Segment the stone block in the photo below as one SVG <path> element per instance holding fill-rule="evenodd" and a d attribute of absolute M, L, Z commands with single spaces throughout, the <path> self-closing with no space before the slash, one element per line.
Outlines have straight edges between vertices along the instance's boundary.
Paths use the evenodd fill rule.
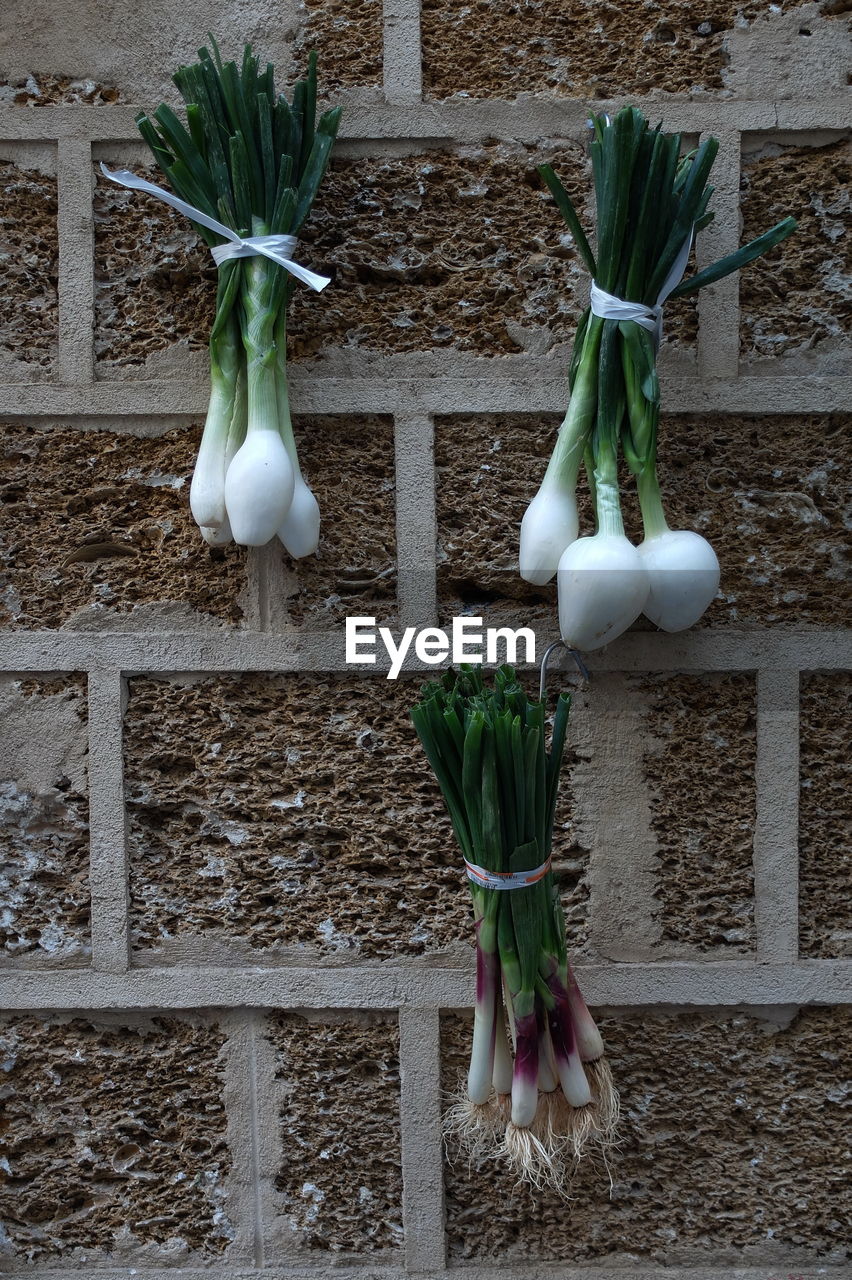
<path fill-rule="evenodd" d="M 0 875 L 2 962 L 31 967 L 42 965 L 79 965 L 88 963 L 90 953 L 87 753 L 88 745 L 85 677 L 4 677 L 0 685 Z"/>
<path fill-rule="evenodd" d="M 852 956 L 852 914 L 849 891 L 851 855 L 849 809 L 849 714 L 852 707 L 852 689 L 848 672 L 803 673 L 801 685 L 800 722 L 799 861 L 799 922 L 800 954 L 814 958 Z"/>
<path fill-rule="evenodd" d="M 18 1275 L 30 1264 L 76 1267 L 99 1260 L 117 1266 L 195 1264 L 221 1259 L 235 1231 L 228 1217 L 224 1182 L 230 1169 L 219 1055 L 225 1039 L 216 1026 L 167 1018 L 122 1022 L 117 1015 L 94 1018 L 16 1016 L 2 1026 L 5 1178 L 0 1193 L 5 1233 L 0 1249 L 7 1267 Z"/>
<path fill-rule="evenodd" d="M 0 491 L 4 512 L 0 541 L 4 566 L 0 575 L 0 627 L 33 629 L 66 626 L 85 628 L 142 626 L 142 619 L 155 626 L 238 625 L 243 618 L 242 595 L 245 589 L 245 550 L 233 546 L 213 550 L 205 544 L 189 512 L 189 483 L 200 437 L 200 427 L 167 431 L 162 436 L 141 438 L 109 431 L 82 431 L 61 427 L 43 429 L 11 424 L 4 426 L 0 460 Z"/>
<path fill-rule="evenodd" d="M 637 1266 L 757 1268 L 785 1272 L 848 1264 L 848 1193 L 843 1055 L 848 1054 L 852 1025 L 849 1009 L 813 1008 L 798 1012 L 778 1010 L 772 1019 L 736 1012 L 671 1013 L 647 1011 L 605 1016 L 599 1021 L 622 1106 L 621 1145 L 611 1154 L 609 1169 L 591 1158 L 580 1165 L 568 1202 L 517 1187 L 498 1158 L 471 1164 L 452 1147 L 446 1171 L 448 1247 L 456 1265 L 474 1262 L 518 1269 L 545 1262 L 630 1269 Z M 469 1017 L 447 1016 L 444 1020 L 444 1086 L 451 1091 L 466 1068 L 470 1041 Z"/>

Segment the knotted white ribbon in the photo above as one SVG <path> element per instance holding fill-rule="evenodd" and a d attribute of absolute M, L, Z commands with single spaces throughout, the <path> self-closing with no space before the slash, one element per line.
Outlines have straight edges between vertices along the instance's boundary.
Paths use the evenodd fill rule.
<path fill-rule="evenodd" d="M 126 170 L 110 171 L 102 162 L 100 168 L 105 177 L 121 186 L 146 192 L 168 204 L 195 222 L 223 237 L 228 243 L 211 247 L 211 253 L 218 267 L 229 259 L 262 255 L 274 262 L 316 292 L 322 291 L 330 280 L 293 261 L 292 256 L 298 242 L 296 237 L 283 234 L 256 236 L 241 238 L 238 233 L 169 192 Z"/>
<path fill-rule="evenodd" d="M 604 290 L 593 280 L 590 291 L 590 308 L 593 314 L 601 318 L 622 321 L 632 321 L 653 334 L 655 353 L 659 350 L 663 333 L 662 315 L 664 303 L 683 277 L 692 245 L 694 226 L 686 238 L 659 293 L 655 305 L 620 299 Z"/>

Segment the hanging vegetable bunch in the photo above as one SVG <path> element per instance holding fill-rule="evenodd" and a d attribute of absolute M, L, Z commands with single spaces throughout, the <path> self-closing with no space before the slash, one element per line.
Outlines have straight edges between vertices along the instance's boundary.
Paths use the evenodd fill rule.
<path fill-rule="evenodd" d="M 576 1160 L 591 1141 L 605 1148 L 614 1135 L 619 1106 L 599 1033 L 584 1002 L 567 960 L 564 916 L 550 863 L 555 806 L 570 703 L 568 696 L 560 695 L 547 750 L 544 701 L 530 702 L 509 665 L 496 670 L 493 688 L 486 687 L 480 668 L 464 666 L 423 687 L 421 700 L 411 711 L 414 726 L 439 783 L 465 863 L 472 893 L 476 934 L 477 980 L 472 1049 L 466 1096 L 451 1113 L 450 1124 L 474 1154 L 502 1155 L 520 1179 L 563 1190 Z"/>
<path fill-rule="evenodd" d="M 796 228 L 790 217 L 738 251 L 682 282 L 694 235 L 711 221 L 709 176 L 719 142 L 708 136 L 695 151 L 680 157 L 681 136 L 654 129 L 636 108 L 623 108 L 615 117 L 595 116 L 591 148 L 597 215 L 597 242 L 594 254 L 565 190 L 549 165 L 539 167 L 592 277 L 590 305 L 580 322 L 569 367 L 570 403 L 540 489 L 523 516 L 520 537 L 520 573 L 528 581 L 542 585 L 557 575 L 560 630 L 565 643 L 580 650 L 596 649 L 623 633 L 642 612 L 666 632 L 677 632 L 694 624 L 713 600 L 719 583 L 719 564 L 710 543 L 693 531 L 668 529 L 656 469 L 660 392 L 655 362 L 662 333 L 661 314 L 664 300 L 693 293 L 745 265 L 784 239 Z M 624 535 L 617 473 L 620 451 L 636 479 L 645 535 L 637 548 Z M 597 515 L 595 535 L 580 538 L 575 491 L 580 464 L 584 462 Z"/>
<path fill-rule="evenodd" d="M 173 78 L 186 103 L 186 128 L 166 104 L 136 122 L 175 196 L 125 170 L 105 175 L 123 185 L 151 193 L 189 216 L 219 266 L 215 320 L 210 335 L 211 396 L 190 492 L 191 511 L 207 543 L 258 546 L 277 536 L 294 558 L 317 550 L 320 518 L 319 506 L 300 469 L 290 417 L 286 368 L 287 309 L 295 277 L 319 292 L 329 281 L 292 261 L 297 236 L 310 211 L 328 162 L 342 109 L 328 110 L 316 120 L 316 54 L 310 56 L 307 78 L 296 85 L 291 103 L 274 89 L 274 66 L 261 67 L 247 44 L 241 65 L 223 61 L 211 36 L 213 53 L 202 47 L 197 64 L 180 68 Z"/>

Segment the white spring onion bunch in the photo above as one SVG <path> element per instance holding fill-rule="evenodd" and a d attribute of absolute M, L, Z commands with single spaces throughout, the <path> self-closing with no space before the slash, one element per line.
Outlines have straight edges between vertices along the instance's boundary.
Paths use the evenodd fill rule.
<path fill-rule="evenodd" d="M 595 116 L 591 147 L 597 210 L 597 253 L 593 254 L 570 199 L 549 165 L 539 169 L 563 216 L 593 280 L 590 303 L 576 335 L 569 376 L 572 396 L 543 480 L 521 523 L 519 565 L 522 578 L 541 586 L 557 575 L 560 631 L 564 642 L 574 649 L 593 650 L 618 637 L 642 612 L 664 631 L 675 632 L 693 626 L 716 596 L 720 566 L 710 543 L 693 531 L 668 529 L 655 467 L 660 399 L 656 365 L 664 300 L 692 293 L 734 271 L 776 245 L 796 228 L 791 217 L 732 254 L 681 283 L 693 238 L 714 216 L 707 210 L 713 188 L 706 184 L 719 142 L 710 136 L 693 152 L 680 157 L 681 137 L 654 129 L 636 108 L 624 108 L 615 117 Z M 638 548 L 624 534 L 618 479 L 619 450 L 636 478 L 645 536 Z M 593 536 L 580 537 L 575 493 L 580 464 L 585 465 L 594 500 L 597 527 Z"/>
<path fill-rule="evenodd" d="M 165 104 L 136 122 L 178 200 L 127 173 L 114 176 L 125 185 L 141 187 L 180 207 L 181 200 L 219 265 L 216 318 L 210 335 L 211 395 L 190 492 L 191 511 L 207 543 L 260 546 L 277 537 L 294 558 L 311 554 L 318 546 L 320 517 L 317 501 L 301 473 L 290 417 L 286 368 L 286 318 L 295 275 L 318 289 L 328 282 L 292 262 L 295 239 L 311 208 L 327 165 L 342 111 L 338 107 L 316 118 L 316 54 L 311 55 L 306 79 L 296 83 L 292 103 L 274 89 L 274 68 L 268 63 L 263 71 L 247 44 L 241 65 L 223 61 L 211 36 L 213 53 L 202 47 L 197 64 L 181 67 L 173 77 L 186 103 L 186 127 Z"/>

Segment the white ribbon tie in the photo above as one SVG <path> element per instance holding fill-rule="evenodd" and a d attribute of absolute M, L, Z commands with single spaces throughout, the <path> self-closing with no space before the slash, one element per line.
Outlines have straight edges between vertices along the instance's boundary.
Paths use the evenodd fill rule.
<path fill-rule="evenodd" d="M 651 333 L 654 339 L 655 353 L 659 350 L 663 332 L 662 316 L 664 303 L 683 277 L 691 249 L 694 232 L 693 227 L 687 236 L 653 305 L 620 299 L 604 290 L 593 280 L 590 291 L 590 308 L 593 314 L 601 318 L 622 321 L 632 321 Z"/>
<path fill-rule="evenodd" d="M 211 253 L 217 266 L 231 259 L 255 256 L 263 256 L 271 260 L 316 292 L 322 291 L 330 280 L 293 261 L 291 257 L 298 243 L 297 238 L 283 234 L 256 236 L 241 238 L 238 233 L 169 192 L 126 170 L 110 171 L 102 162 L 100 168 L 105 177 L 119 185 L 148 193 L 168 204 L 192 220 L 221 236 L 227 243 L 211 247 Z"/>

